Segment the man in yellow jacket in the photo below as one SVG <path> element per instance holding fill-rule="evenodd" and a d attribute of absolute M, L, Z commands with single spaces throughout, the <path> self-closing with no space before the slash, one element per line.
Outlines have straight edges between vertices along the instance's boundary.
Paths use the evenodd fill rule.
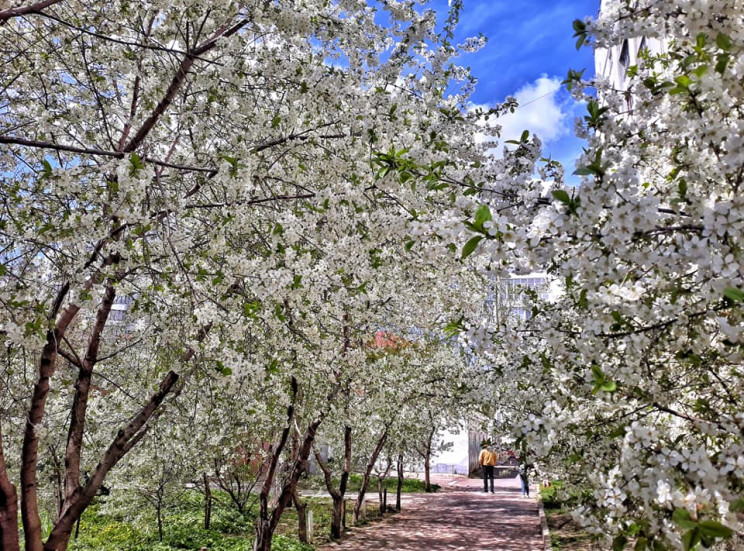
<path fill-rule="evenodd" d="M 484 493 L 488 493 L 488 481 L 490 478 L 490 490 L 493 495 L 494 492 L 494 468 L 498 460 L 498 453 L 491 447 L 489 442 L 484 441 L 481 445 L 481 450 L 478 461 L 483 473 Z"/>

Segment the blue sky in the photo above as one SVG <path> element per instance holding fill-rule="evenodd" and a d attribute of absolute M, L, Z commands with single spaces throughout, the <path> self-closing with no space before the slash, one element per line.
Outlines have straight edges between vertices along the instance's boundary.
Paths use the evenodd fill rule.
<path fill-rule="evenodd" d="M 488 38 L 488 44 L 478 53 L 465 55 L 459 62 L 469 67 L 478 79 L 476 92 L 472 99 L 476 104 L 491 104 L 501 102 L 507 95 L 515 95 L 523 105 L 511 119 L 503 123 L 506 139 L 518 137 L 522 129 L 528 128 L 542 137 L 547 154 L 564 163 L 568 182 L 577 182 L 579 178 L 569 176 L 574 169 L 574 161 L 581 151 L 582 141 L 573 137 L 573 118 L 583 114 L 584 107 L 574 103 L 560 83 L 565 77 L 569 69 L 586 69 L 585 77 L 595 73 L 592 48 L 575 49 L 572 25 L 574 19 L 597 15 L 600 0 L 464 0 L 464 8 L 456 34 L 457 41 L 461 42 L 467 37 L 482 34 Z M 444 18 L 447 8 L 447 0 L 437 0 L 435 6 Z"/>

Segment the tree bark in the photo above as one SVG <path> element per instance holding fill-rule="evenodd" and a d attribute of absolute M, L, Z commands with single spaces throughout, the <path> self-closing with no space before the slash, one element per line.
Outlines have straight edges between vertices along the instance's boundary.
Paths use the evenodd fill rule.
<path fill-rule="evenodd" d="M 210 484 L 208 476 L 206 472 L 203 473 L 204 489 L 204 494 L 205 498 L 204 503 L 204 530 L 210 530 L 211 520 L 212 498 Z"/>
<path fill-rule="evenodd" d="M 161 383 L 159 390 L 125 428 L 120 430 L 102 457 L 85 486 L 78 488 L 66 502 L 64 509 L 43 547 L 44 551 L 61 551 L 65 549 L 69 540 L 75 522 L 91 502 L 96 493 L 100 488 L 107 474 L 130 449 L 144 437 L 147 431 L 147 423 L 162 403 L 177 381 L 178 375 L 171 371 L 166 376 Z"/>
<path fill-rule="evenodd" d="M 383 480 L 382 478 L 378 478 L 378 488 L 379 510 L 382 516 L 385 512 L 385 506 L 383 496 Z"/>
<path fill-rule="evenodd" d="M 403 454 L 399 454 L 397 464 L 397 478 L 396 501 L 396 510 L 399 511 L 401 510 L 401 497 L 403 482 Z"/>
<path fill-rule="evenodd" d="M 80 308 L 72 302 L 60 315 L 54 328 L 47 331 L 46 342 L 41 352 L 39 363 L 39 375 L 32 394 L 30 407 L 27 416 L 21 452 L 20 480 L 21 484 L 21 513 L 24 531 L 26 551 L 43 551 L 42 530 L 38 507 L 37 474 L 39 435 L 36 428 L 41 426 L 45 411 L 46 402 L 50 388 L 50 380 L 56 370 L 57 348 L 67 330 Z M 69 283 L 60 289 L 48 318 L 53 321 L 57 316 L 57 311 L 69 292 Z M 85 287 L 87 289 L 93 286 L 93 280 L 89 279 Z"/>
<path fill-rule="evenodd" d="M 386 426 L 384 431 L 379 439 L 375 448 L 366 466 L 365 472 L 363 476 L 362 485 L 358 494 L 354 509 L 354 515 L 355 521 L 359 521 L 361 508 L 372 471 L 379 455 L 383 448 L 388 436 L 388 427 Z"/>
<path fill-rule="evenodd" d="M 294 418 L 294 406 L 298 391 L 298 385 L 296 379 L 292 376 L 291 383 L 293 399 L 287 410 L 287 424 L 281 435 L 279 443 L 272 452 L 269 465 L 259 497 L 259 513 L 256 522 L 256 537 L 254 541 L 254 551 L 270 551 L 273 535 L 284 511 L 292 501 L 298 480 L 305 470 L 308 457 L 311 452 L 317 431 L 325 416 L 324 411 L 309 424 L 301 440 L 301 444 L 288 470 L 289 475 L 283 485 L 273 510 L 269 511 L 269 497 L 274 481 L 277 466 L 289 436 Z"/>
<path fill-rule="evenodd" d="M 101 304 L 96 315 L 96 321 L 91 333 L 86 352 L 80 364 L 71 411 L 70 423 L 65 454 L 65 501 L 71 499 L 80 486 L 80 466 L 84 429 L 93 370 L 98 360 L 98 353 L 100 346 L 102 334 L 107 322 L 115 297 L 115 291 L 112 283 L 107 283 Z"/>
<path fill-rule="evenodd" d="M 307 503 L 303 502 L 300 497 L 296 487 L 295 488 L 293 494 L 293 502 L 298 515 L 298 538 L 302 543 L 306 544 L 308 543 L 307 526 Z"/>
<path fill-rule="evenodd" d="M 424 462 L 425 476 L 425 490 L 427 493 L 432 491 L 431 490 L 430 471 L 431 453 L 429 448 L 426 453 Z"/>
<path fill-rule="evenodd" d="M 159 541 L 162 542 L 163 540 L 163 529 L 162 506 L 162 502 L 159 497 L 156 506 L 157 519 L 158 533 Z"/>
<path fill-rule="evenodd" d="M 432 445 L 437 428 L 433 427 L 429 435 L 426 445 L 424 456 L 425 482 L 425 489 L 426 493 L 431 492 L 431 483 L 430 474 L 432 451 Z"/>
<path fill-rule="evenodd" d="M 318 464 L 324 474 L 325 483 L 333 502 L 330 532 L 330 536 L 332 540 L 337 540 L 341 538 L 345 515 L 345 502 L 344 500 L 351 468 L 352 443 L 351 442 L 352 430 L 350 426 L 346 426 L 344 432 L 344 464 L 340 479 L 339 489 L 337 490 L 333 487 L 331 471 L 323 461 L 319 453 L 316 450 L 315 455 Z"/>
<path fill-rule="evenodd" d="M 2 432 L 1 419 L 0 420 L 0 548 L 4 551 L 19 551 L 18 516 L 18 502 L 16 488 L 10 481 L 7 475 L 6 467 L 3 450 Z"/>
<path fill-rule="evenodd" d="M 254 542 L 254 551 L 271 551 L 271 542 L 273 534 L 286 507 L 291 503 L 292 495 L 296 489 L 296 485 L 301 475 L 312 448 L 316 433 L 325 415 L 321 413 L 320 417 L 309 424 L 303 436 L 301 445 L 296 458 L 292 465 L 289 478 L 285 483 L 273 511 L 269 513 L 268 506 L 268 495 L 273 482 L 273 472 L 270 480 L 267 475 L 259 500 L 260 506 L 259 515 L 256 521 L 256 538 Z M 277 450 L 280 456 L 282 450 Z"/>

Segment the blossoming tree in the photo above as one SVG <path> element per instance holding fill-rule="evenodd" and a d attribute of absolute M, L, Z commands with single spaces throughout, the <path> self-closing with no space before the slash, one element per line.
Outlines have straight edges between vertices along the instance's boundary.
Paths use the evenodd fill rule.
<path fill-rule="evenodd" d="M 692 549 L 699 545 L 709 547 L 742 531 L 744 464 L 742 399 L 742 310 L 744 303 L 742 180 L 744 173 L 741 142 L 744 62 L 740 2 L 606 2 L 599 17 L 574 23 L 578 43 L 607 47 L 640 35 L 658 38 L 666 45 L 661 54 L 641 50 L 638 64 L 628 68 L 629 90 L 615 90 L 601 77 L 587 83 L 579 72 L 571 72 L 567 83 L 588 106 L 578 130 L 590 140 L 576 174 L 583 176 L 580 187 L 554 190 L 531 223 L 521 229 L 522 254 L 548 269 L 554 291 L 548 300 L 534 299 L 531 318 L 521 325 L 501 328 L 492 347 L 497 402 L 505 404 L 504 419 L 527 452 L 541 456 L 555 473 L 587 491 L 577 513 L 592 531 L 610 538 L 613 549 L 623 549 L 631 540 L 636 549 Z M 588 85 L 597 88 L 597 98 L 583 92 Z"/>

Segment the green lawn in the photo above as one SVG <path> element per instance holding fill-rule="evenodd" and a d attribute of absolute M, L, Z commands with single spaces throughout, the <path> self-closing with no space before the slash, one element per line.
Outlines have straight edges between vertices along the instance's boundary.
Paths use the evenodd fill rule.
<path fill-rule="evenodd" d="M 213 491 L 212 520 L 210 530 L 203 529 L 203 496 L 195 491 L 186 491 L 176 506 L 169 508 L 165 514 L 163 529 L 163 542 L 159 541 L 155 512 L 146 508 L 127 514 L 106 505 L 104 496 L 86 510 L 81 520 L 78 536 L 73 538 L 68 549 L 72 551 L 176 551 L 200 549 L 205 546 L 211 551 L 252 551 L 256 507 L 248 514 L 242 515 L 231 505 L 227 495 L 219 491 Z M 297 538 L 298 517 L 294 508 L 285 509 L 271 548 L 276 551 L 312 551 L 314 546 L 301 544 Z M 331 500 L 327 498 L 305 498 L 314 517 L 314 544 L 327 543 L 331 519 Z M 346 499 L 354 500 L 363 480 L 361 475 L 351 475 Z M 403 486 L 403 492 L 424 492 L 424 484 L 422 480 L 406 479 Z M 304 490 L 326 490 L 321 478 L 312 477 L 302 484 Z M 391 478 L 383 482 L 388 491 L 388 506 L 394 505 L 397 480 Z M 375 522 L 380 516 L 378 503 L 367 503 L 367 522 Z M 373 478 L 367 491 L 372 495 L 377 496 L 377 479 Z M 347 525 L 352 525 L 352 510 L 347 512 Z"/>

